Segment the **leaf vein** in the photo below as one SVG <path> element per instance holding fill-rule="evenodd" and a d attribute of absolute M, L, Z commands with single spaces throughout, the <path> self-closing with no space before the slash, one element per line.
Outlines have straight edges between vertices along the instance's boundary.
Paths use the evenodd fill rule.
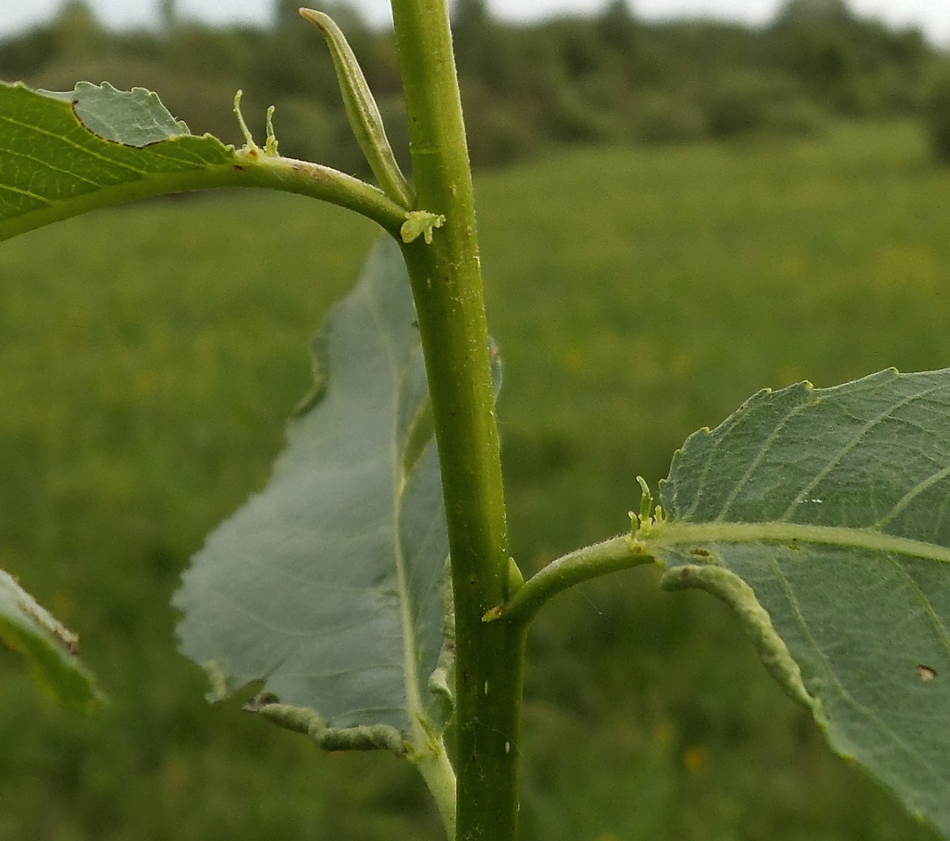
<path fill-rule="evenodd" d="M 0 115 L 0 122 L 6 122 L 21 127 L 27 131 L 43 135 L 65 144 L 108 164 L 114 165 L 135 173 L 140 176 L 145 176 L 148 171 L 141 170 L 123 162 L 101 154 L 91 148 L 69 138 L 67 134 L 60 134 L 20 121 L 8 116 Z M 91 131 L 80 125 L 82 129 L 97 137 Z M 102 143 L 108 142 L 100 139 Z"/>
<path fill-rule="evenodd" d="M 885 516 L 877 521 L 877 526 L 882 529 L 896 517 L 919 495 L 946 477 L 950 476 L 950 466 L 948 466 L 932 474 L 909 491 L 897 502 Z"/>
<path fill-rule="evenodd" d="M 774 444 L 782 431 L 791 419 L 808 407 L 808 402 L 803 402 L 790 409 L 775 427 L 768 437 L 759 451 L 733 489 L 715 520 L 723 522 L 730 507 Z"/>
<path fill-rule="evenodd" d="M 5 190 L 12 193 L 29 197 L 43 203 L 45 205 L 50 206 L 54 203 L 45 197 L 27 190 L 7 184 L 0 183 L 0 190 Z"/>
<path fill-rule="evenodd" d="M 840 464 L 844 456 L 856 447 L 864 439 L 868 432 L 881 423 L 893 417 L 894 411 L 902 406 L 907 405 L 945 387 L 941 384 L 924 391 L 905 396 L 895 402 L 874 418 L 866 422 L 852 438 L 829 460 L 825 466 L 810 483 L 802 489 L 779 519 L 783 521 L 790 520 L 802 500 L 809 497 L 820 483 L 834 468 Z"/>

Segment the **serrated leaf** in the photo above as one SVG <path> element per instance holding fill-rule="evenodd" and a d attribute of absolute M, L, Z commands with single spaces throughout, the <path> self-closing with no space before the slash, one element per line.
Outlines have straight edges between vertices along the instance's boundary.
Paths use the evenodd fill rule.
<path fill-rule="evenodd" d="M 174 604 L 185 614 L 179 630 L 182 652 L 217 675 L 219 694 L 231 694 L 252 681 L 264 681 L 262 713 L 287 727 L 309 733 L 319 744 L 332 749 L 382 747 L 401 752 L 408 741 L 420 751 L 419 732 L 440 734 L 447 720 L 447 538 L 437 455 L 432 437 L 424 366 L 409 283 L 397 246 L 388 241 L 377 246 L 356 289 L 333 310 L 314 350 L 324 385 L 318 401 L 288 429 L 289 442 L 267 487 L 213 534 L 186 574 Z"/>
<path fill-rule="evenodd" d="M 665 518 L 637 532 L 639 545 L 669 568 L 663 583 L 669 588 L 700 587 L 723 597 L 736 607 L 771 672 L 791 693 L 810 706 L 836 751 L 859 762 L 894 790 L 912 812 L 950 838 L 950 370 L 906 375 L 889 370 L 840 387 L 816 390 L 806 383 L 754 396 L 716 430 L 696 432 L 675 456 L 668 480 L 660 488 Z"/>
<path fill-rule="evenodd" d="M 33 665 L 34 681 L 64 703 L 84 709 L 92 709 L 103 701 L 93 678 L 78 659 L 78 639 L 29 595 L 12 576 L 0 569 L 0 644 L 26 655 Z"/>
<path fill-rule="evenodd" d="M 125 93 L 105 83 L 99 86 L 81 81 L 72 92 L 60 93 L 32 90 L 20 84 L 0 84 L 0 240 L 73 216 L 136 199 L 191 190 L 231 186 L 266 187 L 309 195 L 360 211 L 390 230 L 397 231 L 405 220 L 405 211 L 372 187 L 332 169 L 272 155 L 253 146 L 238 151 L 209 135 L 195 136 L 163 106 L 156 94 L 140 88 Z"/>

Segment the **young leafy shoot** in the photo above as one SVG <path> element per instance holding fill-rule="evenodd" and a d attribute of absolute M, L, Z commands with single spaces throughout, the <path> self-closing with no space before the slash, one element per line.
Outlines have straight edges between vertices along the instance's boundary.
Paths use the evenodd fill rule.
<path fill-rule="evenodd" d="M 359 285 L 333 311 L 314 349 L 321 388 L 289 429 L 289 442 L 267 487 L 211 535 L 176 595 L 181 650 L 207 670 L 217 700 L 257 682 L 263 689 L 247 709 L 330 750 L 387 750 L 414 762 L 434 795 L 449 836 L 510 841 L 517 837 L 520 715 L 525 628 L 542 604 L 568 587 L 601 574 L 655 560 L 665 568 L 664 587 L 706 589 L 734 606 L 772 676 L 815 715 L 835 750 L 865 766 L 898 794 L 910 811 L 950 836 L 950 370 L 906 376 L 890 370 L 838 388 L 815 390 L 808 383 L 754 396 L 719 428 L 695 433 L 677 454 L 656 508 L 647 488 L 632 532 L 567 555 L 525 582 L 508 552 L 506 519 L 470 171 L 445 0 L 399 0 L 393 3 L 394 29 L 409 117 L 415 185 L 400 172 L 369 89 L 342 34 L 323 13 L 303 12 L 328 39 L 352 126 L 382 189 L 323 166 L 280 157 L 270 109 L 264 148 L 257 146 L 235 105 L 246 143 L 242 150 L 192 133 L 151 92 L 80 83 L 71 93 L 53 93 L 0 83 L 0 239 L 100 208 L 150 196 L 214 187 L 267 187 L 304 194 L 355 210 L 379 224 L 393 237 L 375 249 Z M 40 680 L 66 699 L 88 707 L 100 697 L 75 655 L 75 638 L 0 572 L 0 641 L 32 658 Z M 456 726 L 458 786 L 442 740 L 451 718 Z"/>
<path fill-rule="evenodd" d="M 277 144 L 269 142 L 264 151 L 252 143 L 239 151 L 210 136 L 194 136 L 163 107 L 156 94 L 138 88 L 126 93 L 107 85 L 78 84 L 73 92 L 63 93 L 37 92 L 24 86 L 0 83 L 0 240 L 82 213 L 150 196 L 217 187 L 267 187 L 311 196 L 361 212 L 395 235 L 407 219 L 406 211 L 375 187 L 327 167 L 268 154 Z"/>
<path fill-rule="evenodd" d="M 347 115 L 357 141 L 365 157 L 384 192 L 407 210 L 413 207 L 415 200 L 414 191 L 399 166 L 387 137 L 380 112 L 360 66 L 342 31 L 328 15 L 318 11 L 303 8 L 299 11 L 304 18 L 315 25 L 323 35 L 330 50 Z"/>
<path fill-rule="evenodd" d="M 453 644 L 448 587 L 448 540 L 424 366 L 409 283 L 397 246 L 389 238 L 375 248 L 360 283 L 333 311 L 315 347 L 317 373 L 322 380 L 318 400 L 290 425 L 288 446 L 266 488 L 212 535 L 187 574 L 174 603 L 186 617 L 178 630 L 183 653 L 208 669 L 221 696 L 254 681 L 263 681 L 264 693 L 253 708 L 277 723 L 307 734 L 327 750 L 385 748 L 414 761 L 435 795 L 448 828 L 454 823 L 454 778 L 441 739 L 451 713 Z"/>
<path fill-rule="evenodd" d="M 35 682 L 62 702 L 86 710 L 95 708 L 104 700 L 96 686 L 94 679 L 78 659 L 78 639 L 42 607 L 6 572 L 0 571 L 0 642 L 9 649 L 23 653 L 32 663 Z"/>
<path fill-rule="evenodd" d="M 708 590 L 735 606 L 773 676 L 794 696 L 809 706 L 837 752 L 862 764 L 894 790 L 912 812 L 950 838 L 950 370 L 902 376 L 892 369 L 840 387 L 816 390 L 806 383 L 754 396 L 716 430 L 696 432 L 675 456 L 668 480 L 660 486 L 663 516 L 644 523 L 634 536 L 634 549 L 657 558 L 667 570 L 662 583 L 669 589 L 692 587 Z"/>

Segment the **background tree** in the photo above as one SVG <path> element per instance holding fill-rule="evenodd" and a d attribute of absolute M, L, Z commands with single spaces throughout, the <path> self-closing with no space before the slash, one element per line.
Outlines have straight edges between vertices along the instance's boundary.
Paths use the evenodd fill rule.
<path fill-rule="evenodd" d="M 602 43 L 623 55 L 630 55 L 636 50 L 637 44 L 638 23 L 627 0 L 611 0 L 596 19 L 596 26 Z"/>
<path fill-rule="evenodd" d="M 950 165 L 950 64 L 943 64 L 935 74 L 927 95 L 925 106 L 925 119 L 933 151 L 939 161 L 945 165 Z"/>
<path fill-rule="evenodd" d="M 84 0 L 70 0 L 64 6 L 54 25 L 55 37 L 55 50 L 58 55 L 71 57 L 98 52 L 105 42 L 105 34 L 94 13 Z"/>
<path fill-rule="evenodd" d="M 853 19 L 853 15 L 845 0 L 788 0 L 777 15 L 777 21 L 781 24 L 822 24 L 846 22 Z"/>
<path fill-rule="evenodd" d="M 167 35 L 171 33 L 177 24 L 178 16 L 177 0 L 160 0 L 160 20 L 163 31 Z"/>
<path fill-rule="evenodd" d="M 706 21 L 648 22 L 637 18 L 631 0 L 606 0 L 594 17 L 567 17 L 516 26 L 493 18 L 487 0 L 455 0 L 452 20 L 462 90 L 472 131 L 470 152 L 476 165 L 501 164 L 528 156 L 550 144 L 636 141 L 669 142 L 717 134 L 788 133 L 818 126 L 826 114 L 885 116 L 921 112 L 934 53 L 917 30 L 896 31 L 856 16 L 844 0 L 788 0 L 769 29 Z M 170 108 L 197 129 L 239 142 L 230 106 L 234 90 L 245 89 L 245 115 L 261 131 L 265 107 L 278 106 L 277 122 L 285 153 L 321 160 L 352 173 L 364 165 L 347 140 L 349 134 L 329 55 L 318 33 L 300 20 L 297 0 L 273 0 L 271 27 L 210 27 L 177 19 L 176 0 L 158 0 L 163 32 L 112 32 L 101 26 L 84 1 L 73 0 L 54 22 L 0 43 L 0 76 L 51 89 L 71 88 L 75 75 L 161 89 Z M 373 28 L 347 3 L 322 4 L 344 29 L 384 113 L 396 149 L 409 147 L 392 32 Z"/>

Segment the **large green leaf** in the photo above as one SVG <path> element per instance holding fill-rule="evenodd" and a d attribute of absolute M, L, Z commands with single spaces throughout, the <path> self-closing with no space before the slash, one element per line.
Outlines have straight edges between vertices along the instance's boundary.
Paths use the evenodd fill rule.
<path fill-rule="evenodd" d="M 268 187 L 306 194 L 358 210 L 394 232 L 404 223 L 407 214 L 376 189 L 332 169 L 277 156 L 273 143 L 263 150 L 252 144 L 238 151 L 209 135 L 194 136 L 164 108 L 156 95 L 140 88 L 127 92 L 81 82 L 69 93 L 53 93 L 0 83 L 0 240 L 79 214 L 139 198 L 196 189 L 232 186 Z"/>
<path fill-rule="evenodd" d="M 96 706 L 103 700 L 92 677 L 78 659 L 78 639 L 43 608 L 7 573 L 0 570 L 0 643 L 11 649 L 25 654 L 33 664 L 34 680 L 64 703 L 86 709 Z"/>
<path fill-rule="evenodd" d="M 186 576 L 174 604 L 185 614 L 179 632 L 183 653 L 209 670 L 220 698 L 253 681 L 263 681 L 264 694 L 254 708 L 280 723 L 305 732 L 329 749 L 383 747 L 403 754 L 407 742 L 418 750 L 444 727 L 448 714 L 447 535 L 423 362 L 408 278 L 394 243 L 378 244 L 357 287 L 331 314 L 315 349 L 318 373 L 324 380 L 318 401 L 290 426 L 288 448 L 277 463 L 270 484 L 211 536 Z"/>
<path fill-rule="evenodd" d="M 772 674 L 795 696 L 810 706 L 836 751 L 861 763 L 895 790 L 911 811 L 950 837 L 950 370 L 907 375 L 886 371 L 840 387 L 815 390 L 808 383 L 754 396 L 716 430 L 696 432 L 675 456 L 670 475 L 661 488 L 663 516 L 640 527 L 635 542 L 669 568 L 663 583 L 670 588 L 699 587 L 721 596 L 737 608 Z"/>

